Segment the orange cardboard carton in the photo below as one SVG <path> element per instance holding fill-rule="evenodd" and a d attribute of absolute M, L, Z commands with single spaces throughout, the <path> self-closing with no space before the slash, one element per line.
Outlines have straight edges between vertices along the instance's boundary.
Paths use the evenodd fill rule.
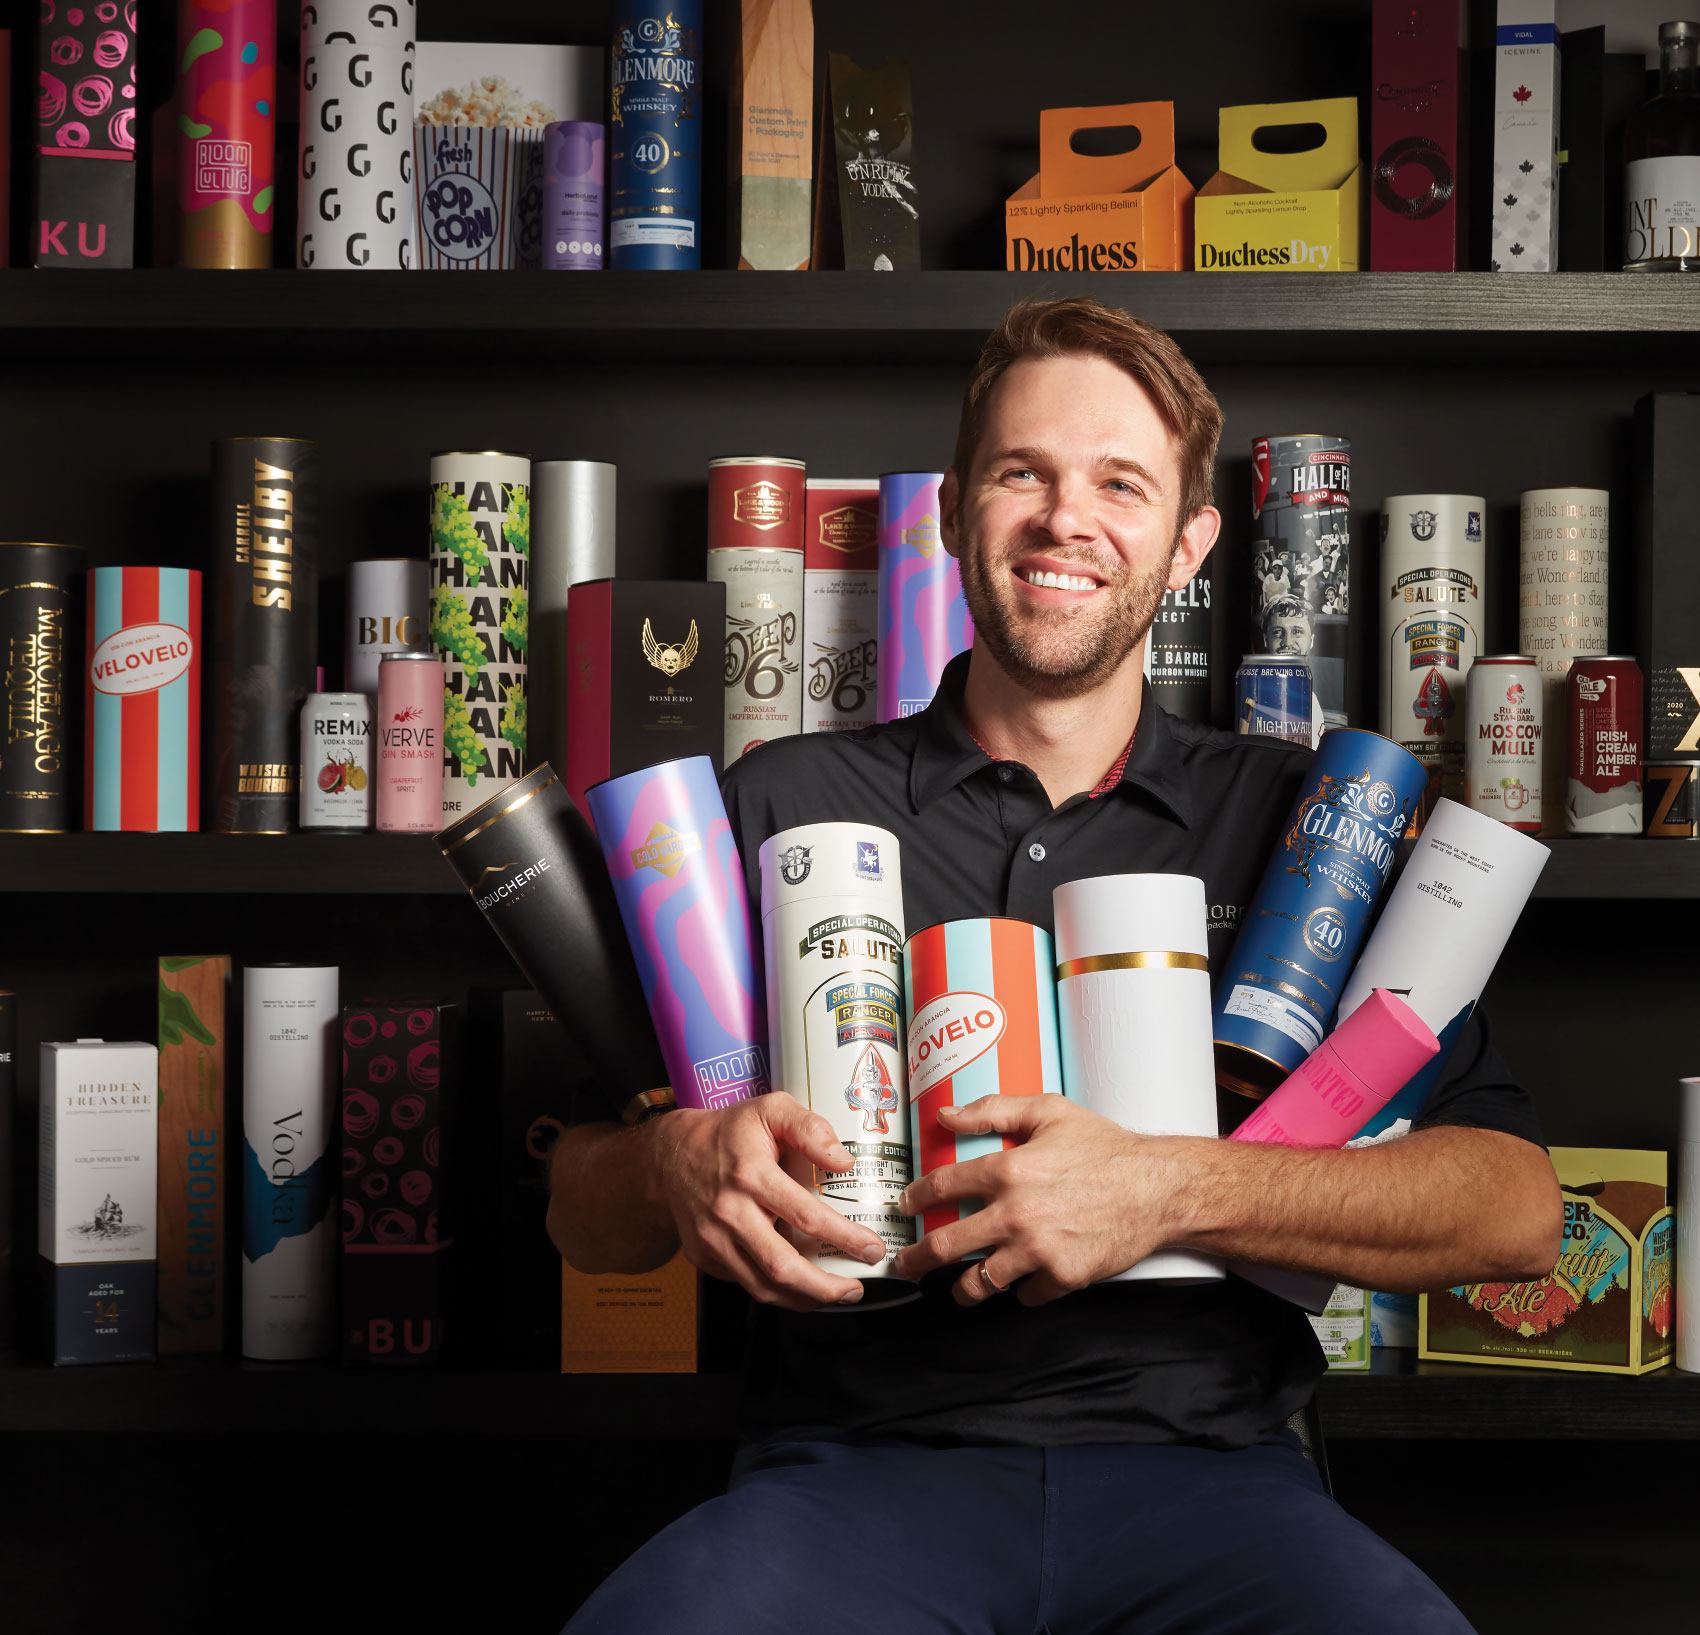
<path fill-rule="evenodd" d="M 1130 271 L 1183 270 L 1190 265 L 1193 187 L 1175 165 L 1173 103 L 1152 102 L 1085 108 L 1048 109 L 1040 113 L 1040 171 L 1006 201 L 1006 269 L 1014 271 Z M 1121 143 L 1107 133 L 1129 132 L 1133 144 L 1106 155 L 1082 150 Z"/>
<path fill-rule="evenodd" d="M 696 1372 L 698 1345 L 698 1273 L 681 1252 L 655 1271 L 641 1274 L 583 1274 L 562 1262 L 562 1373 Z"/>

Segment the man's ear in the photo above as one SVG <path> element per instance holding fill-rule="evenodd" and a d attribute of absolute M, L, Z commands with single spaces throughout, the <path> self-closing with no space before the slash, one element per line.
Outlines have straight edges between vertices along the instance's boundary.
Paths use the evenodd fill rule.
<path fill-rule="evenodd" d="M 1194 513 L 1181 532 L 1172 558 L 1167 584 L 1168 589 L 1177 590 L 1186 586 L 1200 570 L 1219 536 L 1221 521 L 1221 514 L 1214 506 L 1206 506 Z"/>
<path fill-rule="evenodd" d="M 958 533 L 961 499 L 961 493 L 956 471 L 953 465 L 943 473 L 940 489 L 940 538 L 947 552 L 954 557 L 959 557 Z"/>

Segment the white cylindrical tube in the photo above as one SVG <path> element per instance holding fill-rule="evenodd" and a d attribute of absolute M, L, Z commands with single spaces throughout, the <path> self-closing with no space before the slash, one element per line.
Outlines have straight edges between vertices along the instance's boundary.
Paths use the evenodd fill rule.
<path fill-rule="evenodd" d="M 387 653 L 426 649 L 428 641 L 429 567 L 424 557 L 361 560 L 349 562 L 347 582 L 347 633 L 345 691 L 376 696 L 381 658 Z"/>
<path fill-rule="evenodd" d="M 820 823 L 785 829 L 764 842 L 759 855 L 772 1085 L 826 1118 L 855 1161 L 849 1173 L 823 1173 L 788 1150 L 787 1171 L 846 1218 L 875 1231 L 887 1245 L 886 1261 L 872 1268 L 834 1246 L 785 1228 L 800 1251 L 830 1273 L 864 1281 L 866 1301 L 912 1298 L 917 1290 L 889 1272 L 894 1256 L 915 1240 L 915 1220 L 899 1211 L 896 1201 L 912 1175 L 902 991 L 903 903 L 898 841 L 884 830 L 860 823 Z"/>
<path fill-rule="evenodd" d="M 1129 874 L 1076 881 L 1058 888 L 1053 895 L 1064 1094 L 1136 1133 L 1218 1136 L 1204 884 L 1190 875 Z M 1206 1281 L 1224 1276 L 1220 1262 L 1190 1250 L 1165 1247 L 1110 1280 Z"/>
<path fill-rule="evenodd" d="M 615 576 L 616 508 L 616 466 L 587 460 L 547 460 L 532 462 L 531 600 L 528 663 L 531 679 L 530 760 L 564 770 L 567 766 L 568 616 L 570 586 Z"/>
<path fill-rule="evenodd" d="M 1700 1373 L 1700 1077 L 1679 1080 L 1680 1112 L 1676 1211 L 1675 1366 L 1684 1371 Z"/>
<path fill-rule="evenodd" d="M 263 964 L 244 972 L 243 1114 L 245 1141 L 243 1208 L 242 1355 L 258 1360 L 287 1361 L 327 1356 L 335 1347 L 337 1241 L 331 1202 L 339 1187 L 332 1136 L 336 1126 L 338 968 Z"/>

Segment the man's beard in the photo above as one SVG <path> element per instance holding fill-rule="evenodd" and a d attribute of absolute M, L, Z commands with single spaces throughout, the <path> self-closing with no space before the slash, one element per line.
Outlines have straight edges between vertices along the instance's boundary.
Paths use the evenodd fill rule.
<path fill-rule="evenodd" d="M 1149 628 L 1165 592 L 1173 554 L 1139 574 L 1116 558 L 1114 578 L 1105 564 L 1094 558 L 1084 564 L 1106 577 L 1090 602 L 1071 607 L 1034 608 L 1023 618 L 1015 612 L 1011 565 L 1044 549 L 1037 541 L 1024 541 L 995 562 L 965 530 L 959 562 L 965 598 L 977 634 L 1001 669 L 1024 689 L 1046 699 L 1069 699 L 1092 692 L 1120 667 Z M 1059 560 L 1081 560 L 1048 551 Z"/>

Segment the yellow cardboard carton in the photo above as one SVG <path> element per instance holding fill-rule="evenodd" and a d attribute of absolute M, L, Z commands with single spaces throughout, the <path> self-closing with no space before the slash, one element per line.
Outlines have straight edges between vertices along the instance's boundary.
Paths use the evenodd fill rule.
<path fill-rule="evenodd" d="M 1357 271 L 1361 264 L 1362 174 L 1358 156 L 1357 105 L 1353 97 L 1232 108 L 1219 110 L 1219 170 L 1198 192 L 1194 210 L 1195 270 Z M 1307 125 L 1319 127 L 1314 143 L 1301 152 L 1275 152 L 1271 132 Z"/>

